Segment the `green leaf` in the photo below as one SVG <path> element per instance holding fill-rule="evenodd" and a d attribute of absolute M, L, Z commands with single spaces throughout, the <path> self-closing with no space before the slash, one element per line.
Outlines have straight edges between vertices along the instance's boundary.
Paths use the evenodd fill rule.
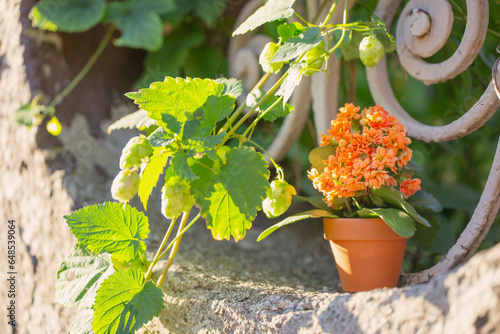
<path fill-rule="evenodd" d="M 187 120 L 186 113 L 192 114 L 206 102 L 209 96 L 222 94 L 225 86 L 210 79 L 189 79 L 167 77 L 163 82 L 156 82 L 151 84 L 149 88 L 142 89 L 137 92 L 125 94 L 143 109 L 147 111 L 149 117 L 157 121 L 159 125 L 167 129 L 168 127 L 161 115 L 169 114 L 175 117 L 179 123 Z"/>
<path fill-rule="evenodd" d="M 436 212 L 440 212 L 443 208 L 438 200 L 431 194 L 423 190 L 419 190 L 413 195 L 408 198 L 408 203 L 414 207 L 428 209 Z"/>
<path fill-rule="evenodd" d="M 233 32 L 233 36 L 247 32 L 253 30 L 258 27 L 268 22 L 286 19 L 292 16 L 295 11 L 291 8 L 296 0 L 269 0 L 266 4 L 258 9 L 245 21 Z"/>
<path fill-rule="evenodd" d="M 312 166 L 312 168 L 316 169 L 317 171 L 321 173 L 323 172 L 326 165 L 324 161 L 328 160 L 331 155 L 335 155 L 336 153 L 336 148 L 330 145 L 329 145 L 325 147 L 318 147 L 313 149 L 309 154 L 309 160 Z"/>
<path fill-rule="evenodd" d="M 219 94 L 208 97 L 207 101 L 201 106 L 200 110 L 202 113 L 201 117 L 203 117 L 204 122 L 210 123 L 213 127 L 218 122 L 224 119 L 230 115 L 234 109 L 235 105 L 235 98 L 229 95 L 224 94 L 222 89 Z"/>
<path fill-rule="evenodd" d="M 424 217 L 418 214 L 414 208 L 405 200 L 403 194 L 394 188 L 390 186 L 382 186 L 377 189 L 372 189 L 371 191 L 374 195 L 378 196 L 383 199 L 384 203 L 389 204 L 395 205 L 408 213 L 413 219 L 422 224 L 428 227 L 431 226 Z"/>
<path fill-rule="evenodd" d="M 414 242 L 425 249 L 430 250 L 435 246 L 438 235 L 438 233 L 440 226 L 436 217 L 431 212 L 427 211 L 428 212 L 422 212 L 426 219 L 432 223 L 430 228 L 426 227 L 421 224 L 416 224 L 416 230 L 412 240 Z"/>
<path fill-rule="evenodd" d="M 163 128 L 157 128 L 155 131 L 148 136 L 148 139 L 152 147 L 158 148 L 167 147 L 174 142 L 174 137 L 172 133 L 168 132 Z M 168 124 L 173 124 L 173 122 Z"/>
<path fill-rule="evenodd" d="M 142 130 L 156 124 L 156 121 L 152 120 L 147 116 L 147 112 L 141 109 L 137 110 L 137 111 L 123 117 L 119 119 L 110 125 L 107 130 L 108 135 L 114 130 L 121 129 L 137 129 Z"/>
<path fill-rule="evenodd" d="M 94 308 L 94 318 L 92 326 L 95 334 L 108 333 L 124 334 L 132 333 L 157 316 L 164 307 L 162 289 L 150 281 L 145 281 L 144 274 L 141 270 L 133 268 L 129 268 L 124 270 L 116 272 L 105 280 L 97 292 Z"/>
<path fill-rule="evenodd" d="M 261 233 L 256 241 L 260 241 L 264 239 L 272 233 L 278 229 L 282 227 L 298 221 L 304 220 L 310 218 L 337 218 L 339 217 L 328 211 L 322 210 L 316 209 L 318 210 L 312 210 L 304 212 L 290 216 L 276 224 L 270 227 Z"/>
<path fill-rule="evenodd" d="M 289 114 L 293 111 L 293 107 L 287 103 L 284 104 L 275 102 L 281 97 L 274 95 L 270 95 L 260 106 L 256 108 L 256 112 L 263 112 L 267 111 L 263 118 L 265 121 L 272 122 L 279 118 L 283 117 Z M 255 89 L 248 94 L 246 102 L 249 108 L 253 108 L 257 104 L 264 94 L 261 89 Z"/>
<path fill-rule="evenodd" d="M 278 62 L 282 62 L 291 60 L 312 49 L 318 45 L 324 38 L 320 35 L 320 27 L 309 27 L 305 32 L 300 34 L 299 37 L 295 37 L 291 38 L 284 44 L 280 47 L 274 56 L 271 61 L 273 63 Z"/>
<path fill-rule="evenodd" d="M 187 153 L 181 150 L 175 153 L 172 159 L 171 164 L 172 168 L 176 175 L 177 175 L 183 179 L 190 181 L 194 180 L 198 178 L 198 176 L 194 174 L 190 167 L 189 160 L 193 158 Z"/>
<path fill-rule="evenodd" d="M 294 23 L 285 23 L 277 27 L 277 31 L 279 36 L 282 38 L 282 42 L 287 42 L 290 38 L 297 37 L 302 33 L 307 30 L 307 27 L 303 26 L 301 23 L 297 22 L 292 22 Z"/>
<path fill-rule="evenodd" d="M 293 92 L 295 87 L 299 85 L 302 78 L 302 73 L 301 69 L 302 69 L 300 65 L 296 63 L 292 63 L 288 71 L 288 75 L 283 82 L 280 87 L 276 95 L 283 96 L 283 104 L 287 103 Z"/>
<path fill-rule="evenodd" d="M 296 202 L 306 202 L 318 209 L 326 211 L 330 210 L 330 209 L 323 199 L 325 197 L 321 196 L 316 196 L 306 197 L 298 195 L 294 195 L 296 196 L 293 196 L 293 201 Z"/>
<path fill-rule="evenodd" d="M 124 205 L 120 203 L 115 203 L 107 202 L 105 203 L 86 207 L 77 211 L 70 215 L 64 216 L 72 232 L 80 243 L 87 246 L 91 251 L 97 254 L 104 252 L 111 253 L 118 261 L 129 261 L 135 258 L 136 254 L 145 247 L 145 243 L 140 239 L 146 239 L 149 233 L 148 220 L 145 215 L 129 205 Z"/>
<path fill-rule="evenodd" d="M 134 87 L 139 88 L 148 87 L 153 81 L 162 81 L 167 76 L 179 76 L 181 69 L 185 64 L 190 50 L 201 45 L 205 39 L 203 31 L 198 25 L 188 25 L 180 29 L 176 29 L 164 38 L 162 46 L 156 51 L 148 53 L 144 61 L 143 66 L 144 70 L 140 78 L 135 82 Z"/>
<path fill-rule="evenodd" d="M 150 195 L 153 189 L 156 185 L 158 181 L 159 177 L 163 172 L 165 166 L 166 166 L 169 155 L 165 152 L 166 153 L 162 153 L 163 149 L 161 148 L 154 148 L 152 156 L 149 160 L 143 172 L 141 173 L 140 178 L 138 195 L 143 205 L 145 210 L 147 210 L 147 203 Z"/>
<path fill-rule="evenodd" d="M 192 188 L 197 203 L 201 208 L 201 213 L 207 220 L 207 227 L 212 230 L 213 237 L 217 240 L 228 239 L 233 236 L 236 241 L 244 238 L 247 229 L 251 227 L 251 223 L 256 216 L 258 211 L 262 206 L 262 201 L 266 196 L 266 192 L 269 187 L 269 171 L 263 155 L 248 147 L 231 148 L 225 155 L 226 162 L 217 171 L 213 167 L 214 163 L 207 159 L 203 159 L 198 163 L 191 166 L 195 173 L 200 178 L 192 182 Z"/>
<path fill-rule="evenodd" d="M 94 333 L 92 329 L 93 314 L 93 310 L 91 309 L 87 309 L 78 313 L 75 318 L 70 327 L 68 334 L 92 334 Z"/>
<path fill-rule="evenodd" d="M 153 51 L 157 50 L 161 47 L 163 38 L 163 25 L 159 14 L 167 11 L 172 8 L 172 2 L 167 0 L 152 0 L 148 1 L 138 0 L 131 0 L 122 2 L 111 2 L 108 6 L 108 11 L 107 20 L 117 26 L 122 33 L 121 37 L 114 41 L 115 46 L 124 46 L 145 49 L 149 51 Z"/>
<path fill-rule="evenodd" d="M 361 218 L 365 218 L 378 217 L 382 218 L 387 225 L 396 233 L 401 236 L 407 238 L 411 237 L 416 229 L 415 224 L 415 220 L 411 216 L 404 212 L 400 210 L 391 208 L 384 208 L 370 209 L 364 208 L 356 212 Z"/>
<path fill-rule="evenodd" d="M 447 220 L 445 216 L 441 214 L 436 214 L 437 219 L 439 228 L 437 232 L 436 242 L 435 242 L 434 246 L 431 250 L 431 252 L 442 254 L 446 254 L 451 247 L 455 244 L 455 232 L 451 223 Z"/>
<path fill-rule="evenodd" d="M 188 55 L 184 64 L 184 73 L 188 73 L 192 77 L 212 78 L 214 79 L 226 75 L 228 66 L 227 60 L 224 54 L 217 48 L 207 44 L 203 44 L 190 50 Z"/>
<path fill-rule="evenodd" d="M 106 0 L 69 0 L 56 2 L 52 0 L 41 0 L 33 7 L 29 15 L 34 27 L 44 30 L 68 32 L 81 32 L 87 30 L 96 25 L 101 21 L 105 14 L 106 4 Z"/>
<path fill-rule="evenodd" d="M 224 11 L 226 3 L 226 0 L 213 0 L 209 1 L 203 0 L 197 0 L 195 8 L 195 14 L 205 22 L 209 27 L 214 26 L 215 23 Z"/>
<path fill-rule="evenodd" d="M 231 96 L 235 99 L 237 98 L 243 93 L 244 89 L 243 85 L 241 80 L 239 80 L 232 78 L 229 79 L 225 78 L 219 78 L 215 80 L 217 83 L 224 84 L 225 86 L 223 93 L 224 94 Z"/>
<path fill-rule="evenodd" d="M 104 279 L 114 272 L 111 262 L 111 255 L 106 253 L 98 255 L 94 254 L 85 247 L 77 244 L 65 261 L 61 263 L 61 266 L 58 272 L 55 287 L 56 291 L 55 293 L 56 301 L 66 306 L 74 307 L 82 309 L 87 309 L 92 307 L 98 287 Z"/>

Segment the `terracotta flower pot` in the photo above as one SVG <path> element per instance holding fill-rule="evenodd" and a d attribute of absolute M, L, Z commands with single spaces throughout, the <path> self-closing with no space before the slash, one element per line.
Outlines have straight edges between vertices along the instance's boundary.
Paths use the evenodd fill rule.
<path fill-rule="evenodd" d="M 408 238 L 401 237 L 392 230 L 381 218 L 340 218 L 336 219 L 324 218 L 324 225 L 325 239 L 329 239 L 334 256 L 344 292 L 366 291 L 378 288 L 397 286 Z"/>

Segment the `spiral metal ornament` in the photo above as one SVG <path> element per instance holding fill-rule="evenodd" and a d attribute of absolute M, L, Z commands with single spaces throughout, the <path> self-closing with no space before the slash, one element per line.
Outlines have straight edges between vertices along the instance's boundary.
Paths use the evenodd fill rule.
<path fill-rule="evenodd" d="M 432 1 L 411 0 L 404 8 L 398 22 L 396 35 L 399 57 L 403 66 L 411 75 L 427 84 L 445 81 L 455 77 L 470 66 L 483 45 L 488 24 L 488 2 L 484 0 L 467 0 L 467 23 L 463 38 L 456 52 L 447 60 L 438 64 L 428 64 L 420 57 L 429 57 L 439 50 L 449 36 L 451 9 L 447 3 L 440 0 Z M 370 89 L 375 100 L 393 114 L 409 129 L 409 136 L 425 141 L 446 141 L 464 136 L 478 129 L 500 108 L 500 90 L 498 86 L 500 67 L 498 59 L 492 69 L 492 81 L 475 105 L 458 120 L 443 126 L 429 126 L 416 121 L 401 107 L 391 88 L 387 72 L 386 59 L 373 68 L 367 68 L 367 75 Z M 446 272 L 472 257 L 489 230 L 500 208 L 500 142 L 499 142 L 491 170 L 479 202 L 470 221 L 454 245 L 436 265 L 419 273 L 402 275 L 402 284 L 414 284 L 427 281 L 435 275 Z M 390 27 L 401 1 L 397 0 L 379 0 L 375 13 Z"/>
<path fill-rule="evenodd" d="M 488 22 L 488 2 L 484 0 L 467 0 L 467 24 L 463 38 L 457 50 L 451 58 L 439 64 L 430 64 L 421 59 L 419 55 L 429 56 L 435 53 L 444 43 L 450 33 L 450 8 L 447 2 L 437 1 L 412 0 L 405 7 L 399 20 L 396 35 L 399 57 L 404 68 L 413 76 L 427 84 L 445 81 L 454 77 L 466 69 L 472 62 L 480 50 L 484 40 Z M 500 102 L 497 96 L 492 82 L 474 106 L 465 114 L 457 120 L 444 126 L 430 126 L 419 122 L 409 115 L 402 107 L 392 91 L 387 71 L 386 60 L 385 59 L 373 68 L 367 68 L 367 76 L 371 92 L 376 102 L 381 105 L 398 118 L 409 130 L 409 135 L 414 138 L 428 142 L 433 141 L 445 141 L 455 139 L 466 135 L 478 129 L 493 115 L 500 106 Z M 380 0 L 375 12 L 390 27 L 401 1 L 397 0 Z M 432 22 L 440 21 L 443 16 L 445 22 L 441 24 Z M 427 25 L 426 15 L 429 20 L 428 31 L 424 30 Z M 436 36 L 443 33 L 443 37 Z"/>

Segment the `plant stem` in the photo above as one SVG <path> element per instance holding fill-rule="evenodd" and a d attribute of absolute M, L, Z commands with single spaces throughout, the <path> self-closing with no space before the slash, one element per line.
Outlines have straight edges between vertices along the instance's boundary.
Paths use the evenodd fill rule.
<path fill-rule="evenodd" d="M 224 145 L 231 136 L 251 115 L 270 95 L 274 93 L 274 92 L 283 82 L 288 75 L 288 71 L 287 71 L 259 101 L 246 115 L 241 118 L 237 124 L 233 127 L 231 129 L 226 135 L 216 149 Z"/>
<path fill-rule="evenodd" d="M 317 24 L 316 23 L 319 19 L 321 14 L 325 8 L 326 6 L 330 1 L 326 0 L 324 1 L 323 1 L 319 9 L 318 10 L 316 15 L 312 21 L 313 24 Z M 336 1 L 334 1 L 334 2 L 336 6 Z"/>
<path fill-rule="evenodd" d="M 246 106 L 246 103 L 242 103 L 235 111 L 230 117 L 226 124 L 219 130 L 219 134 L 220 132 L 228 130 L 231 125 L 239 116 Z M 264 74 L 262 77 L 252 89 L 251 91 L 255 90 L 256 89 L 260 89 L 269 78 L 271 74 L 269 73 Z"/>
<path fill-rule="evenodd" d="M 111 27 L 107 32 L 103 38 L 99 45 L 85 65 L 82 69 L 64 90 L 57 95 L 52 101 L 49 105 L 50 107 L 54 107 L 60 103 L 78 84 L 85 76 L 90 70 L 93 66 L 104 50 L 107 44 L 111 38 L 114 31 L 114 27 Z"/>
<path fill-rule="evenodd" d="M 353 212 L 352 213 L 352 209 L 348 200 L 346 200 L 348 199 L 344 197 L 344 201 L 348 210 L 351 216 Z"/>
<path fill-rule="evenodd" d="M 161 258 L 165 255 L 168 250 L 172 247 L 177 240 L 181 238 L 184 233 L 198 220 L 201 216 L 200 212 L 183 230 L 179 233 L 178 234 L 170 243 L 161 254 L 160 257 Z"/>
<path fill-rule="evenodd" d="M 330 50 L 327 52 L 330 54 L 338 48 L 342 43 L 345 37 L 346 28 L 344 27 L 342 29 L 342 33 L 341 37 L 334 47 Z M 345 4 L 343 14 L 343 25 L 345 26 L 347 21 L 347 4 L 348 0 L 345 0 Z"/>
<path fill-rule="evenodd" d="M 322 26 L 326 26 L 330 20 L 332 16 L 334 11 L 335 11 L 337 5 L 337 1 L 335 1 L 330 8 L 330 9 L 327 16 L 324 21 L 319 25 Z M 346 5 L 348 0 L 344 0 Z"/>
<path fill-rule="evenodd" d="M 255 127 L 258 122 L 273 108 L 280 102 L 283 100 L 283 96 L 280 96 L 273 104 L 257 117 L 256 118 L 243 134 L 243 136 L 246 136 L 251 129 Z"/>
<path fill-rule="evenodd" d="M 163 271 L 158 280 L 157 285 L 157 286 L 161 286 L 174 259 L 177 253 L 180 243 L 182 235 L 181 233 L 183 230 L 186 224 L 189 217 L 189 214 L 190 210 L 188 211 L 184 211 L 183 214 L 182 219 L 178 228 L 177 236 L 172 250 L 171 251 L 168 261 Z"/>
<path fill-rule="evenodd" d="M 164 237 L 160 246 L 157 251 L 153 260 L 148 268 L 148 270 L 145 275 L 145 279 L 148 280 L 152 274 L 154 267 L 161 257 L 160 255 L 168 240 L 170 236 L 174 226 L 177 218 L 173 219 L 172 219 L 169 227 Z"/>
<path fill-rule="evenodd" d="M 275 168 L 278 172 L 278 174 L 281 170 L 281 168 L 279 166 L 270 155 L 266 150 L 259 145 L 253 141 L 249 139 L 248 138 L 248 142 L 249 142 L 264 152 L 269 158 L 271 162 Z M 284 178 L 282 177 L 279 179 L 281 180 Z"/>

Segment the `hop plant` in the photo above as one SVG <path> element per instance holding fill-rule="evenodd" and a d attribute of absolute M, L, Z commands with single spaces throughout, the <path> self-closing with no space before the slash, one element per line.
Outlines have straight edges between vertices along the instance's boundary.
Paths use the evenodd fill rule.
<path fill-rule="evenodd" d="M 112 197 L 116 200 L 120 202 L 127 202 L 136 195 L 138 191 L 139 181 L 139 175 L 136 169 L 131 169 L 127 168 L 119 172 L 113 181 L 111 189 Z"/>
<path fill-rule="evenodd" d="M 322 42 L 305 54 L 305 59 L 306 61 L 304 75 L 309 76 L 321 70 L 322 65 L 325 61 L 325 56 L 324 43 Z"/>
<path fill-rule="evenodd" d="M 173 219 L 179 216 L 183 211 L 187 211 L 192 207 L 194 203 L 194 199 L 190 192 L 190 188 L 189 184 L 185 181 L 181 179 L 176 177 L 171 177 L 162 189 L 162 195 L 161 212 L 166 218 Z"/>
<path fill-rule="evenodd" d="M 136 137 L 131 138 L 122 151 L 122 154 L 120 158 L 120 168 L 123 169 L 130 168 L 138 166 L 152 154 L 153 150 L 148 140 L 145 136 L 141 135 Z"/>
<path fill-rule="evenodd" d="M 283 65 L 283 62 L 279 62 L 271 63 L 271 60 L 279 49 L 279 47 L 276 43 L 272 42 L 268 42 L 265 46 L 259 57 L 259 63 L 262 67 L 264 72 L 269 73 L 276 73 L 280 71 Z"/>
<path fill-rule="evenodd" d="M 297 195 L 295 188 L 287 183 L 286 181 L 274 180 L 271 184 L 271 188 L 267 192 L 267 196 L 263 203 L 263 210 L 268 218 L 274 218 L 279 216 L 286 212 L 290 205 L 292 200 L 292 195 Z"/>
<path fill-rule="evenodd" d="M 382 43 L 374 36 L 368 36 L 364 37 L 359 46 L 359 55 L 362 62 L 365 66 L 373 67 L 382 59 L 385 53 L 384 47 Z"/>

